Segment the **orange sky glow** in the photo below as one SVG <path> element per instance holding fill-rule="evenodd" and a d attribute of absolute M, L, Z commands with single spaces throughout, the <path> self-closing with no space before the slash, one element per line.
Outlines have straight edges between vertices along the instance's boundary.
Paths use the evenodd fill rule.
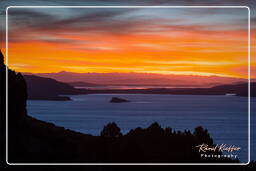
<path fill-rule="evenodd" d="M 171 74 L 214 75 L 234 77 L 247 78 L 248 64 L 248 34 L 246 29 L 216 30 L 211 30 L 195 29 L 191 26 L 176 29 L 165 27 L 162 31 L 143 32 L 135 31 L 139 28 L 144 28 L 142 23 L 136 25 L 136 30 L 119 33 L 105 31 L 77 31 L 70 28 L 66 31 L 65 27 L 48 30 L 43 28 L 21 28 L 20 30 L 10 31 L 9 54 L 9 67 L 20 72 L 44 73 L 65 71 L 82 73 L 93 72 L 101 73 L 118 72 L 131 72 L 148 73 Z M 164 25 L 145 23 L 147 29 L 156 30 Z M 23 39 L 12 41 L 12 36 L 14 39 L 18 37 Z M 253 60 L 251 65 L 256 65 Z M 40 39 L 34 38 L 40 35 Z M 29 39 L 23 41 L 24 37 Z M 150 20 L 151 23 L 155 21 Z"/>

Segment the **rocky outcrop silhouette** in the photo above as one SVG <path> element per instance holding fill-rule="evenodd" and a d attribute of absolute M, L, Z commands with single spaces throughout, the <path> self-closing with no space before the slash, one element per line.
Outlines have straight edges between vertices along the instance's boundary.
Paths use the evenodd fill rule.
<path fill-rule="evenodd" d="M 8 139 L 8 144 L 10 153 L 17 153 L 17 156 L 21 155 L 22 149 L 24 149 L 26 145 L 26 139 L 22 139 L 24 133 L 25 136 L 26 132 L 23 132 L 23 134 L 18 134 L 23 131 L 26 126 L 27 112 L 26 108 L 27 92 L 26 83 L 23 77 L 20 73 L 16 73 L 16 72 L 9 69 L 6 70 L 6 67 L 3 62 L 4 60 L 3 54 L 0 52 L 1 63 L 0 66 L 1 66 L 0 70 L 1 94 L 1 105 L 1 109 L 5 109 L 1 111 L 1 116 L 2 124 L 5 128 L 1 130 L 5 130 L 6 122 L 5 124 L 6 118 L 6 114 L 5 116 L 6 109 L 8 113 L 8 123 L 7 121 L 8 126 L 8 130 L 9 134 Z M 1 137 L 5 137 L 4 132 L 1 131 L 2 135 Z M 8 98 L 5 97 L 7 91 L 8 93 Z M 8 80 L 6 80 L 6 76 L 8 76 Z M 6 89 L 6 85 L 8 85 L 8 89 Z M 15 145 L 19 144 L 19 146 L 18 147 Z M 6 103 L 7 105 L 8 108 L 6 108 Z M 0 141 L 4 144 L 2 140 Z"/>
<path fill-rule="evenodd" d="M 0 95 L 0 113 L 1 111 L 0 120 L 0 129 L 1 127 L 0 135 L 1 139 L 0 140 L 0 151 L 4 152 L 5 150 L 5 138 L 6 123 L 5 125 L 6 117 L 5 118 L 6 110 L 6 76 L 6 72 L 5 74 L 6 68 L 4 64 L 4 57 L 0 50 Z M 0 154 L 0 161 L 5 161 L 5 158 L 3 153 L 1 156 Z"/>

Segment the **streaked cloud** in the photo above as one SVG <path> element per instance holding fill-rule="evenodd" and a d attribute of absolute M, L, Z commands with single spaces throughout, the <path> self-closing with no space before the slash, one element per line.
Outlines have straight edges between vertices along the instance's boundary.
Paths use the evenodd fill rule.
<path fill-rule="evenodd" d="M 99 72 L 145 72 L 160 73 L 164 74 L 169 73 L 183 73 L 227 75 L 241 77 L 246 77 L 245 69 L 247 65 L 247 8 L 239 9 L 129 9 L 69 9 L 43 9 L 9 8 L 9 62 L 13 64 L 13 68 L 21 71 L 36 72 L 56 72 L 65 69 L 68 71 Z M 133 3 L 140 5 L 199 5 L 212 5 L 246 4 L 233 1 L 226 2 L 215 0 L 214 2 L 197 0 L 193 1 L 168 1 L 161 0 L 159 1 L 143 1 L 139 2 L 131 1 L 127 2 L 115 1 L 89 1 L 85 3 L 81 1 L 76 1 L 74 5 L 102 5 L 107 3 L 110 5 L 130 5 Z M 23 1 L 16 4 L 27 5 L 25 4 L 39 5 L 43 4 L 52 5 L 71 5 L 66 1 L 38 1 Z M 4 5 L 12 5 L 12 1 L 4 1 Z M 254 12 L 252 15 L 252 21 L 256 20 Z M 252 25 L 253 33 L 256 27 Z M 4 43 L 3 38 L 0 43 Z"/>

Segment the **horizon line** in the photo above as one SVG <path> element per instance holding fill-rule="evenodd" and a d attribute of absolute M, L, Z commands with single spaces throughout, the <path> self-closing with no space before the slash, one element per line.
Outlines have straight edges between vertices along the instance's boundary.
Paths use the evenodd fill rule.
<path fill-rule="evenodd" d="M 175 73 L 167 73 L 165 74 L 161 73 L 145 72 L 76 72 L 61 70 L 62 71 L 52 72 L 24 72 L 16 71 L 25 74 L 52 74 L 65 73 L 82 74 L 131 74 L 152 75 L 171 76 L 190 76 L 207 77 L 220 77 L 229 78 L 242 79 L 246 79 L 248 78 L 233 76 L 227 75 L 206 73 L 207 74 L 200 74 L 186 73 L 188 74 L 182 73 L 181 74 Z M 256 77 L 254 78 L 251 79 L 256 79 Z"/>

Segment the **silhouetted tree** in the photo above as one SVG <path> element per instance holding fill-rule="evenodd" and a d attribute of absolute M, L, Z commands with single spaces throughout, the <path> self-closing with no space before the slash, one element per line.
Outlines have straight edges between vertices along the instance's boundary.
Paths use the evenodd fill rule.
<path fill-rule="evenodd" d="M 157 136 L 165 134 L 164 133 L 164 131 L 161 127 L 157 122 L 152 123 L 147 129 L 146 127 L 146 130 L 149 134 L 153 136 L 156 135 Z"/>
<path fill-rule="evenodd" d="M 116 125 L 117 124 L 113 122 L 111 123 L 110 123 L 105 126 L 104 127 L 102 131 L 101 132 L 101 136 L 106 137 L 118 137 L 122 136 L 121 131 L 120 133 L 120 128 Z"/>
<path fill-rule="evenodd" d="M 195 128 L 194 135 L 199 138 L 200 143 L 205 143 L 209 145 L 212 145 L 213 143 L 213 141 L 209 134 L 207 129 L 203 129 L 203 127 L 199 126 Z"/>
<path fill-rule="evenodd" d="M 135 129 L 132 129 L 125 135 L 130 136 L 139 136 L 143 134 L 144 133 L 144 129 L 143 129 L 140 127 L 139 127 Z"/>
<path fill-rule="evenodd" d="M 166 128 L 165 129 L 165 135 L 170 136 L 168 135 L 172 135 L 172 128 L 168 127 Z"/>
<path fill-rule="evenodd" d="M 185 130 L 184 133 L 184 135 L 191 135 L 191 134 L 190 130 Z"/>

